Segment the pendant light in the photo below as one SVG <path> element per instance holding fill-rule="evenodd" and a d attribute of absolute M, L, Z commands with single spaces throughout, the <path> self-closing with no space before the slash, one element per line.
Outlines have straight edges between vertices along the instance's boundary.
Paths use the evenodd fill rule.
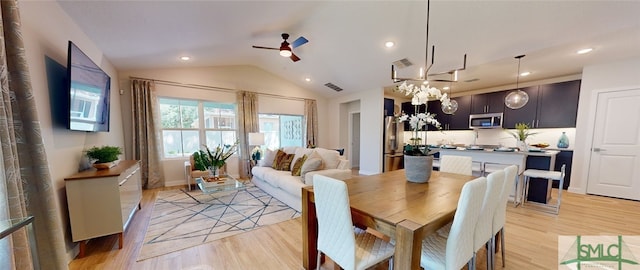
<path fill-rule="evenodd" d="M 520 70 L 520 60 L 526 55 L 520 55 L 515 57 L 518 61 L 518 70 L 516 82 L 516 90 L 510 92 L 505 98 L 505 104 L 508 108 L 513 109 L 519 109 L 523 107 L 528 103 L 529 97 L 527 93 L 519 89 L 518 84 L 519 84 Z"/>
<path fill-rule="evenodd" d="M 451 115 L 455 113 L 457 111 L 458 107 L 458 103 L 456 100 L 452 99 L 450 99 L 450 105 L 441 108 L 443 112 L 443 113 Z M 449 84 L 449 98 L 451 95 L 451 87 Z"/>

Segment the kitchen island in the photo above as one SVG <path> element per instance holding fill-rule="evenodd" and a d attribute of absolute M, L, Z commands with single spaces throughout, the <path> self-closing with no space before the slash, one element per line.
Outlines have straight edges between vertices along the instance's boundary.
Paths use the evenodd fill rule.
<path fill-rule="evenodd" d="M 510 200 L 518 203 L 522 200 L 521 196 L 523 187 L 522 183 L 524 183 L 522 174 L 526 168 L 532 168 L 546 170 L 554 170 L 556 157 L 559 151 L 554 150 L 522 151 L 498 151 L 500 148 L 468 147 L 457 147 L 452 149 L 442 148 L 439 151 L 438 156 L 450 155 L 467 156 L 471 157 L 476 164 L 481 164 L 482 171 L 487 173 L 512 165 L 518 166 L 518 175 L 514 191 L 510 192 Z M 550 200 L 552 183 L 554 181 L 550 181 L 546 184 L 542 181 L 532 181 L 530 184 L 528 200 L 544 203 L 546 203 Z"/>

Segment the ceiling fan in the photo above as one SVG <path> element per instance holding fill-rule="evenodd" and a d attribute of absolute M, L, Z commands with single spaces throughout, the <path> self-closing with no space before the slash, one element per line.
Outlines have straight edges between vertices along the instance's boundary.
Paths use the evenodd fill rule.
<path fill-rule="evenodd" d="M 308 41 L 307 39 L 301 36 L 294 41 L 290 45 L 287 41 L 288 37 L 289 39 L 289 34 L 285 33 L 280 34 L 282 35 L 283 41 L 280 46 L 279 48 L 268 47 L 258 46 L 251 46 L 254 48 L 263 49 L 278 50 L 280 51 L 280 55 L 284 57 L 289 57 L 292 61 L 296 62 L 300 60 L 300 58 L 294 54 L 293 55 L 292 49 L 298 47 L 307 43 Z"/>

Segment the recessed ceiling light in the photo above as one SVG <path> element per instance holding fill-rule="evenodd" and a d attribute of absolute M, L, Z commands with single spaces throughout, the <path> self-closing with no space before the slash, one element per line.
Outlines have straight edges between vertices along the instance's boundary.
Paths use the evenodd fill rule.
<path fill-rule="evenodd" d="M 311 82 L 311 78 L 307 77 L 304 79 L 306 82 Z"/>
<path fill-rule="evenodd" d="M 585 48 L 583 49 L 579 50 L 578 49 L 577 54 L 585 54 L 590 52 L 594 49 L 590 48 Z"/>
<path fill-rule="evenodd" d="M 451 88 L 447 86 L 446 86 L 442 88 L 444 89 L 442 90 L 448 90 Z"/>
<path fill-rule="evenodd" d="M 528 72 L 524 72 L 520 73 L 520 76 L 524 76 L 522 77 L 527 76 L 531 74 L 531 72 L 526 71 Z"/>
<path fill-rule="evenodd" d="M 387 41 L 386 43 L 385 41 L 385 47 L 390 48 L 394 47 L 395 43 L 391 41 Z"/>
<path fill-rule="evenodd" d="M 191 59 L 191 57 L 187 56 L 182 56 L 181 55 L 180 60 L 185 61 L 187 61 Z"/>

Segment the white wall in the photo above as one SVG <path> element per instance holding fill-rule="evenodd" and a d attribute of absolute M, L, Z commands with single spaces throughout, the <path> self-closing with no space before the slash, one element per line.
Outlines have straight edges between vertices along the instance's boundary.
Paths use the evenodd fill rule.
<path fill-rule="evenodd" d="M 595 117 L 597 93 L 616 90 L 631 89 L 640 87 L 640 76 L 638 76 L 640 68 L 640 58 L 634 58 L 621 61 L 598 65 L 588 66 L 583 69 L 583 75 L 578 110 L 578 115 L 576 129 L 575 149 L 573 158 L 572 177 L 569 190 L 573 192 L 586 193 L 587 183 Z M 637 121 L 640 115 L 629 115 L 628 121 Z"/>
<path fill-rule="evenodd" d="M 318 111 L 319 139 L 317 146 L 329 148 L 329 143 L 326 112 L 327 102 L 325 98 L 254 66 L 226 66 L 222 67 L 183 68 L 175 69 L 132 70 L 120 72 L 120 87 L 125 93 L 122 97 L 125 134 L 127 149 L 131 149 L 130 77 L 137 77 L 211 87 L 231 89 L 219 91 L 207 89 L 197 89 L 186 86 L 170 86 L 157 83 L 158 95 L 196 99 L 236 102 L 235 90 L 245 90 L 259 93 L 258 98 L 258 109 L 260 113 L 297 114 L 304 115 L 304 103 L 303 98 L 313 99 L 317 101 Z M 185 184 L 183 165 L 186 158 L 164 159 L 163 163 L 166 186 Z M 228 163 L 228 171 L 233 174 L 239 170 L 238 157 L 231 157 Z"/>
<path fill-rule="evenodd" d="M 64 178 L 77 172 L 83 155 L 83 150 L 96 145 L 112 145 L 124 147 L 124 142 L 120 101 L 117 89 L 118 76 L 114 68 L 108 60 L 104 58 L 100 50 L 62 10 L 55 1 L 20 1 L 19 4 L 25 48 L 37 110 L 40 123 L 52 181 L 52 185 L 56 191 L 57 199 L 54 203 L 60 208 L 67 244 L 67 253 L 69 262 L 74 256 L 74 250 L 75 244 L 71 242 L 71 237 L 67 232 L 69 227 Z M 56 117 L 51 112 L 52 98 L 57 98 L 65 93 L 50 93 L 45 66 L 45 56 L 52 58 L 61 65 L 66 66 L 67 60 L 67 44 L 70 39 L 97 64 L 110 75 L 112 79 L 110 132 L 90 133 L 86 132 L 70 131 L 64 127 L 56 126 L 52 118 Z"/>
<path fill-rule="evenodd" d="M 357 104 L 352 102 L 359 101 L 360 107 L 360 174 L 364 174 L 368 175 L 382 172 L 382 157 L 383 109 L 384 96 L 382 87 L 381 89 L 371 89 L 331 99 L 328 105 L 328 119 L 331 124 L 328 128 L 330 132 L 329 136 L 330 140 L 328 145 L 332 148 L 342 148 L 349 149 L 348 129 L 349 110 L 353 110 L 350 104 Z M 344 156 L 349 156 L 347 152 Z M 337 123 L 338 128 L 335 128 Z"/>

